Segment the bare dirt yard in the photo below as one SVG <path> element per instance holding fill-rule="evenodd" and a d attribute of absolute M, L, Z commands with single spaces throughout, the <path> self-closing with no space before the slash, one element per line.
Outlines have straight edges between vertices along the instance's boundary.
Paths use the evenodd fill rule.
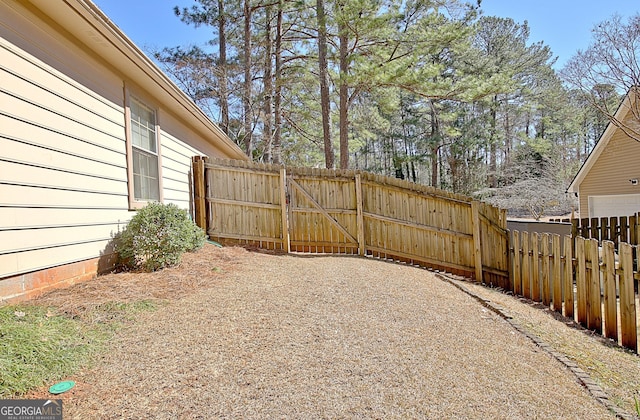
<path fill-rule="evenodd" d="M 206 245 L 201 251 L 186 255 L 181 266 L 156 273 L 114 273 L 43 297 L 42 301 L 73 313 L 104 302 L 152 299 L 164 302 L 156 311 L 144 313 L 118 331 L 109 349 L 93 367 L 72 377 L 78 386 L 62 395 L 66 419 L 152 418 L 167 419 L 228 418 L 488 418 L 505 419 L 524 418 L 601 419 L 615 417 L 594 398 L 567 367 L 474 298 L 428 271 L 405 265 L 358 257 L 279 255 Z M 570 331 L 572 347 L 589 346 L 612 349 L 515 298 L 482 288 L 493 299 L 511 299 L 510 313 L 518 313 L 552 336 Z M 631 365 L 615 369 L 639 369 L 638 357 L 615 349 Z M 562 324 L 552 331 L 545 322 Z"/>

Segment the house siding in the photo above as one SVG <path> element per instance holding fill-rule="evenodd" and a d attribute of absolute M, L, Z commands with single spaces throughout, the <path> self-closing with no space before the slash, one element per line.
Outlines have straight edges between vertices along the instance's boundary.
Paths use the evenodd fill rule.
<path fill-rule="evenodd" d="M 17 2 L 1 2 L 0 7 L 0 301 L 30 296 L 37 291 L 90 278 L 99 270 L 111 267 L 113 257 L 109 244 L 113 236 L 126 225 L 134 213 L 129 208 L 125 130 L 125 85 L 130 86 L 128 78 L 42 14 Z M 160 105 L 159 110 L 163 200 L 189 210 L 191 193 L 190 180 L 192 155 L 224 156 L 216 146 L 208 141 L 175 111 Z M 155 100 L 151 92 L 137 91 L 143 95 Z"/>
<path fill-rule="evenodd" d="M 579 188 L 580 212 L 581 217 L 589 217 L 588 196 L 600 196 L 630 194 L 640 194 L 640 185 L 631 185 L 630 179 L 640 179 L 640 143 L 629 138 L 621 130 L 617 130 L 612 136 L 608 144 L 584 179 Z"/>
<path fill-rule="evenodd" d="M 99 257 L 112 237 L 131 217 L 128 210 L 123 108 L 123 101 L 115 102 L 116 94 L 107 99 L 80 83 L 88 80 L 73 73 L 63 64 L 62 69 L 72 74 L 66 75 L 40 58 L 46 58 L 44 51 L 49 51 L 51 64 L 58 65 L 64 62 L 77 64 L 105 82 L 121 90 L 122 81 L 98 65 L 62 37 L 57 38 L 46 31 L 47 25 L 36 25 L 37 18 L 18 6 L 0 5 L 3 20 L 0 29 L 0 279 L 61 265 Z"/>

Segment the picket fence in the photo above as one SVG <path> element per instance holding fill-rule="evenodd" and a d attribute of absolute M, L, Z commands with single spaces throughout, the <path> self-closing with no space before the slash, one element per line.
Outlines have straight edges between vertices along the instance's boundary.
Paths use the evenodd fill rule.
<path fill-rule="evenodd" d="M 509 289 L 516 294 L 541 303 L 553 310 L 575 320 L 585 327 L 616 341 L 621 345 L 638 352 L 638 301 L 635 282 L 640 278 L 635 265 L 633 245 L 620 242 L 616 253 L 614 242 L 605 240 L 600 247 L 597 239 L 586 239 L 580 236 L 573 238 L 567 235 L 562 238 L 556 234 L 543 234 L 512 231 L 510 235 L 510 282 Z"/>

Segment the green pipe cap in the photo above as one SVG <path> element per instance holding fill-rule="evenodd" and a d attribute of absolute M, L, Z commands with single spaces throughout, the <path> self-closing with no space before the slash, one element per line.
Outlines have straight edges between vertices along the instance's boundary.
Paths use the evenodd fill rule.
<path fill-rule="evenodd" d="M 71 389 L 75 386 L 75 382 L 73 381 L 65 381 L 57 383 L 49 388 L 49 392 L 53 394 L 60 394 L 65 392 Z"/>

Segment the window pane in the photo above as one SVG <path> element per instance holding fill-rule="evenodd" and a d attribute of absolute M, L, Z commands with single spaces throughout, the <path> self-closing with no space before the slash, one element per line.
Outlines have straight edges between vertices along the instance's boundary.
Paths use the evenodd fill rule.
<path fill-rule="evenodd" d="M 142 151 L 134 148 L 132 152 L 134 187 L 134 200 L 159 200 L 158 158 L 154 155 Z"/>
<path fill-rule="evenodd" d="M 130 106 L 131 118 L 131 126 L 132 144 L 154 153 L 157 153 L 156 135 L 155 131 L 156 127 L 155 116 L 155 112 L 141 104 L 132 98 Z"/>

